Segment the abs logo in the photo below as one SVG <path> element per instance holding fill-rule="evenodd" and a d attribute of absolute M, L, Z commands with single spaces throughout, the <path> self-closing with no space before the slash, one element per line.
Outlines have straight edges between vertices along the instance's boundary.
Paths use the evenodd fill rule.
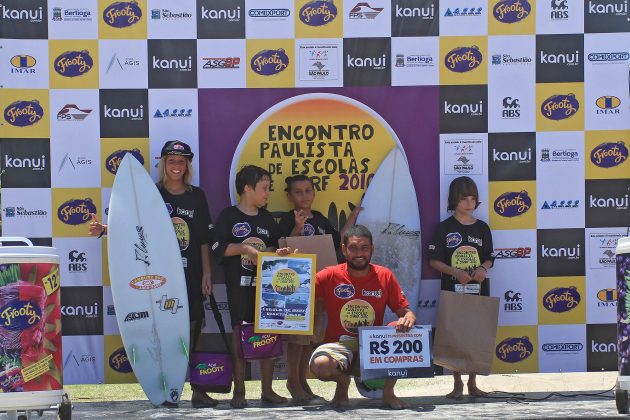
<path fill-rule="evenodd" d="M 529 338 L 525 336 L 523 337 L 509 337 L 501 341 L 495 348 L 495 355 L 500 361 L 508 363 L 516 363 L 521 362 L 532 355 L 534 348 Z"/>
<path fill-rule="evenodd" d="M 595 101 L 596 105 L 599 109 L 595 110 L 597 115 L 611 115 L 620 113 L 619 107 L 621 104 L 621 100 L 614 96 L 602 96 Z"/>
<path fill-rule="evenodd" d="M 161 311 L 170 312 L 173 314 L 177 313 L 179 309 L 183 308 L 183 305 L 180 305 L 180 301 L 179 298 L 170 298 L 166 295 L 162 295 L 161 299 L 155 302 L 158 304 Z"/>
<path fill-rule="evenodd" d="M 603 168 L 612 168 L 624 163 L 628 158 L 629 153 L 628 149 L 622 141 L 614 143 L 612 142 L 605 142 L 598 145 L 591 151 L 590 158 L 592 163 L 597 166 Z"/>
<path fill-rule="evenodd" d="M 550 16 L 551 20 L 565 20 L 569 19 L 569 11 L 568 0 L 551 0 L 551 9 Z"/>
<path fill-rule="evenodd" d="M 462 243 L 463 239 L 461 234 L 458 232 L 454 232 L 452 233 L 448 233 L 446 236 L 445 240 L 447 248 L 454 248 L 458 246 Z"/>
<path fill-rule="evenodd" d="M 237 238 L 240 238 L 248 236 L 251 232 L 251 228 L 248 222 L 243 222 L 241 223 L 237 223 L 233 226 L 232 231 L 233 236 Z"/>
<path fill-rule="evenodd" d="M 299 19 L 305 24 L 311 26 L 323 26 L 333 21 L 337 17 L 338 11 L 332 0 L 313 0 L 308 2 L 299 9 Z"/>
<path fill-rule="evenodd" d="M 477 46 L 472 46 L 470 47 L 458 47 L 447 53 L 444 60 L 444 64 L 447 69 L 453 72 L 462 73 L 471 71 L 479 67 L 483 61 L 483 57 Z"/>
<path fill-rule="evenodd" d="M 148 311 L 143 311 L 141 312 L 131 312 L 127 314 L 124 320 L 124 322 L 136 321 L 137 320 L 144 319 L 148 319 L 149 315 Z"/>
<path fill-rule="evenodd" d="M 579 103 L 574 94 L 571 93 L 566 95 L 562 94 L 558 95 L 554 95 L 546 99 L 542 104 L 540 110 L 541 114 L 547 119 L 557 121 L 563 120 L 571 117 L 576 114 L 579 109 Z"/>
<path fill-rule="evenodd" d="M 511 290 L 507 290 L 504 294 L 504 312 L 522 312 L 523 308 L 523 299 L 520 292 L 515 292 Z"/>
<path fill-rule="evenodd" d="M 142 11 L 137 2 L 133 1 L 129 2 L 114 2 L 104 9 L 102 17 L 104 22 L 108 25 L 115 28 L 125 28 L 136 24 L 142 17 Z"/>
<path fill-rule="evenodd" d="M 35 124 L 41 120 L 44 114 L 43 108 L 37 100 L 26 101 L 20 100 L 21 101 L 16 101 L 7 106 L 4 111 L 4 119 L 11 125 L 18 127 L 26 127 Z"/>
<path fill-rule="evenodd" d="M 23 54 L 14 56 L 10 60 L 10 64 L 12 65 L 11 74 L 31 74 L 35 73 L 35 67 L 37 61 L 33 56 Z"/>
<path fill-rule="evenodd" d="M 81 252 L 77 250 L 73 250 L 69 252 L 68 257 L 69 262 L 68 265 L 68 271 L 71 273 L 79 273 L 87 271 L 88 267 L 87 266 L 87 260 L 85 252 Z"/>
<path fill-rule="evenodd" d="M 119 373 L 131 373 L 133 370 L 126 353 L 124 347 L 120 347 L 111 354 L 108 361 L 110 367 L 115 371 Z"/>
<path fill-rule="evenodd" d="M 527 0 L 501 0 L 493 7 L 493 15 L 496 20 L 502 23 L 510 24 L 522 21 L 530 15 L 531 11 L 531 6 Z"/>
<path fill-rule="evenodd" d="M 355 294 L 355 289 L 353 285 L 351 284 L 341 284 L 337 286 L 336 286 L 334 290 L 334 292 L 335 296 L 341 299 L 347 299 L 352 298 Z"/>
<path fill-rule="evenodd" d="M 108 156 L 105 160 L 105 167 L 108 172 L 115 175 L 125 155 L 129 153 L 133 156 L 144 166 L 144 158 L 140 150 L 136 148 L 137 149 L 125 150 L 117 150 Z"/>
<path fill-rule="evenodd" d="M 560 287 L 552 289 L 544 295 L 541 302 L 545 309 L 551 312 L 558 313 L 562 313 L 570 311 L 578 307 L 581 301 L 581 297 L 575 286 L 569 287 Z"/>
<path fill-rule="evenodd" d="M 285 70 L 289 64 L 289 58 L 283 49 L 281 48 L 276 50 L 262 50 L 253 56 L 250 62 L 251 69 L 256 73 L 263 76 L 269 76 L 277 74 Z"/>
<path fill-rule="evenodd" d="M 94 214 L 98 211 L 91 198 L 87 198 L 83 199 L 72 199 L 65 202 L 58 207 L 57 216 L 62 223 L 73 226 L 80 225 L 86 223 L 90 220 L 90 214 Z"/>
<path fill-rule="evenodd" d="M 532 204 L 532 200 L 529 196 L 527 191 L 524 190 L 519 192 L 506 192 L 500 195 L 494 202 L 494 211 L 501 216 L 510 218 L 519 216 L 526 213 L 530 208 Z"/>
<path fill-rule="evenodd" d="M 89 72 L 93 66 L 93 60 L 88 50 L 83 50 L 81 51 L 67 51 L 57 57 L 54 62 L 54 68 L 57 73 L 65 77 L 74 77 L 81 76 Z"/>
<path fill-rule="evenodd" d="M 503 98 L 502 104 L 503 108 L 502 113 L 502 118 L 507 119 L 516 119 L 520 118 L 520 111 L 521 105 L 520 107 L 519 99 L 508 96 Z"/>

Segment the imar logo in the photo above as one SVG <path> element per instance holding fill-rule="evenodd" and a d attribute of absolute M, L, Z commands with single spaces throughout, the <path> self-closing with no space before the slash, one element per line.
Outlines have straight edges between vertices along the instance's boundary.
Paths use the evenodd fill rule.
<path fill-rule="evenodd" d="M 87 260 L 85 252 L 81 252 L 77 250 L 73 250 L 69 252 L 68 257 L 69 262 L 68 265 L 68 271 L 71 273 L 78 273 L 87 271 Z"/>

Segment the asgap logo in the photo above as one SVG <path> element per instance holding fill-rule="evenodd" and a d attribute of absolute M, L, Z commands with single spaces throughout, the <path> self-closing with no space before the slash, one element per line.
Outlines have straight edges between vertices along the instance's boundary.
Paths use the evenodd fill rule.
<path fill-rule="evenodd" d="M 81 252 L 75 249 L 70 251 L 68 255 L 68 271 L 71 273 L 81 273 L 87 271 L 88 268 L 87 263 L 86 252 Z"/>
<path fill-rule="evenodd" d="M 494 255 L 496 259 L 518 259 L 531 258 L 531 251 L 532 251 L 531 247 L 516 247 L 512 248 L 494 248 Z"/>
<path fill-rule="evenodd" d="M 523 308 L 523 299 L 520 292 L 515 292 L 511 290 L 507 290 L 504 294 L 504 312 L 522 312 Z"/>
<path fill-rule="evenodd" d="M 502 113 L 502 119 L 516 119 L 520 118 L 520 109 L 521 107 L 518 98 L 513 98 L 509 96 L 503 98 L 502 104 L 503 108 Z"/>
<path fill-rule="evenodd" d="M 240 68 L 240 57 L 203 57 L 202 59 L 204 62 L 203 69 L 236 69 Z"/>

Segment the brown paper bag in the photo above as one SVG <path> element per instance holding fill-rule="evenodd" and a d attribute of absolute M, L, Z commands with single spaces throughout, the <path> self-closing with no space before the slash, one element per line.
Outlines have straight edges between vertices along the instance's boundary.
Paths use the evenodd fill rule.
<path fill-rule="evenodd" d="M 317 272 L 331 265 L 335 265 L 338 263 L 332 238 L 332 235 L 327 234 L 325 235 L 303 236 L 288 237 L 279 239 L 279 246 L 284 247 L 288 246 L 298 250 L 299 253 L 310 254 L 317 254 L 316 265 L 316 270 Z"/>
<path fill-rule="evenodd" d="M 434 364 L 442 366 L 450 370 L 466 374 L 472 373 L 484 375 L 490 375 L 493 359 L 498 320 L 499 298 L 473 295 L 446 291 L 441 291 L 440 295 L 433 348 L 433 358 Z"/>

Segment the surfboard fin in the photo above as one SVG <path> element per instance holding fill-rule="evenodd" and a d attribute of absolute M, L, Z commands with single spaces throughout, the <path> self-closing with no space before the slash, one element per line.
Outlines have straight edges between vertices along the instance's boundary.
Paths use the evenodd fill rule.
<path fill-rule="evenodd" d="M 180 337 L 180 342 L 182 350 L 185 355 L 188 360 L 189 358 L 189 351 L 187 346 L 183 337 Z"/>
<path fill-rule="evenodd" d="M 132 366 L 135 366 L 136 364 L 136 350 L 135 346 L 132 346 L 131 349 L 131 360 Z"/>
<path fill-rule="evenodd" d="M 167 387 L 166 377 L 163 372 L 159 375 L 161 376 L 161 380 L 165 396 L 166 396 L 167 400 L 169 399 Z"/>

